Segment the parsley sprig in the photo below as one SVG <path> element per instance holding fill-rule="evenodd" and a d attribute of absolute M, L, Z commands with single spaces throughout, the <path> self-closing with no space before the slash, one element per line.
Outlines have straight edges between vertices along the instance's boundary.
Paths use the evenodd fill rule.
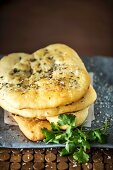
<path fill-rule="evenodd" d="M 76 125 L 76 118 L 74 115 L 70 114 L 62 114 L 58 116 L 58 121 L 57 125 L 53 122 L 52 121 L 51 126 L 52 130 L 51 131 L 45 128 L 42 129 L 42 132 L 45 137 L 44 142 L 49 143 L 61 144 L 65 144 L 65 147 L 61 150 L 60 155 L 63 156 L 71 154 L 73 154 L 73 158 L 79 163 L 85 163 L 89 161 L 89 155 L 87 154 L 87 150 L 89 150 L 91 146 L 90 147 L 90 142 L 94 142 L 105 143 L 106 141 L 106 134 L 108 126 L 108 122 L 106 120 L 102 127 L 94 129 L 88 129 L 88 130 L 81 128 L 77 128 Z M 60 129 L 61 128 L 59 127 L 64 125 L 68 125 L 67 129 L 65 131 Z"/>

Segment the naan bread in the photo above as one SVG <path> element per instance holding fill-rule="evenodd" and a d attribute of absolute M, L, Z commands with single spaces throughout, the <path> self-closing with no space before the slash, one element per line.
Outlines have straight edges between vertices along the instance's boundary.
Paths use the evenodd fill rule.
<path fill-rule="evenodd" d="M 90 108 L 86 108 L 80 111 L 71 113 L 72 112 L 66 114 L 72 114 L 76 116 L 76 126 L 79 126 L 83 124 L 86 119 L 88 115 L 88 109 Z M 57 124 L 58 120 L 58 116 L 54 116 L 52 117 L 46 117 L 46 118 L 50 123 L 53 122 L 56 124 Z M 67 129 L 68 125 L 63 125 L 65 126 L 60 126 L 60 128 L 64 130 Z"/>
<path fill-rule="evenodd" d="M 20 129 L 27 138 L 33 141 L 37 141 L 42 140 L 44 139 L 44 135 L 42 133 L 41 129 L 44 128 L 48 128 L 46 129 L 51 130 L 51 126 L 50 123 L 53 122 L 57 124 L 58 118 L 58 116 L 52 117 L 47 117 L 48 121 L 47 120 L 43 121 L 45 120 L 42 121 L 34 118 L 30 119 L 31 118 L 25 118 L 20 116 L 12 115 L 12 116 L 19 126 Z M 83 110 L 78 112 L 72 113 L 70 114 L 74 114 L 76 117 L 76 126 L 80 126 L 86 119 L 88 115 L 88 108 L 87 108 Z M 66 125 L 64 126 L 60 126 L 60 128 L 65 130 L 68 126 Z"/>
<path fill-rule="evenodd" d="M 37 119 L 31 119 L 25 118 L 18 116 L 16 116 L 12 115 L 12 116 L 19 126 L 20 129 L 27 138 L 33 141 L 37 141 L 42 140 L 44 139 L 44 135 L 42 133 L 41 129 L 44 128 L 48 128 L 46 129 L 51 130 L 51 126 L 49 122 L 47 120 L 43 121 L 41 121 Z"/>
<path fill-rule="evenodd" d="M 77 101 L 84 96 L 90 84 L 90 78 L 88 73 L 83 63 L 79 57 L 76 52 L 69 47 L 65 45 L 61 44 L 54 44 L 46 47 L 37 51 L 32 55 L 21 53 L 14 53 L 4 57 L 0 61 L 0 93 L 1 103 L 4 99 L 7 104 L 14 108 L 19 109 L 43 109 L 52 108 L 72 103 Z M 1 105 L 2 107 L 2 102 Z"/>
<path fill-rule="evenodd" d="M 21 109 L 23 110 L 16 109 L 12 107 L 4 100 L 1 101 L 1 98 L 0 101 L 1 108 L 2 107 L 6 110 L 17 115 L 24 116 L 22 117 L 36 118 L 34 117 L 41 119 L 46 119 L 46 117 L 51 116 L 56 116 L 63 113 L 72 112 L 80 110 L 82 110 L 90 105 L 95 102 L 97 95 L 96 97 L 96 93 L 93 87 L 92 88 L 91 84 L 87 92 L 84 96 L 83 98 L 82 98 L 78 101 L 68 105 L 56 107 L 57 108 L 45 109 L 40 110 L 34 109 Z"/>

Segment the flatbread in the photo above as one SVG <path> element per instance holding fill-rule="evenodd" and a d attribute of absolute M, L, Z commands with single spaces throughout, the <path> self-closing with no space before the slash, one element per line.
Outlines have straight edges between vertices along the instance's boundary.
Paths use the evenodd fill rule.
<path fill-rule="evenodd" d="M 4 57 L 0 61 L 0 95 L 1 101 L 5 100 L 7 104 L 17 109 L 43 109 L 52 108 L 68 104 L 77 101 L 84 96 L 90 84 L 90 78 L 88 73 L 83 63 L 79 57 L 76 52 L 69 47 L 65 45 L 61 44 L 53 44 L 37 51 L 32 55 L 21 53 L 14 53 Z"/>
<path fill-rule="evenodd" d="M 41 129 L 44 128 L 48 128 L 46 129 L 51 130 L 51 126 L 49 122 L 47 120 L 43 121 L 41 121 L 37 119 L 31 119 L 20 117 L 21 116 L 12 115 L 14 119 L 17 123 L 18 124 L 20 129 L 27 138 L 32 141 L 37 141 L 42 140 L 44 139 L 44 135 L 42 133 Z"/>
<path fill-rule="evenodd" d="M 83 110 L 71 113 L 72 112 L 66 114 L 72 114 L 76 116 L 76 126 L 79 126 L 83 124 L 86 119 L 88 115 L 88 111 L 89 107 L 88 107 L 84 109 Z M 46 118 L 50 123 L 53 122 L 56 124 L 57 124 L 58 120 L 58 116 L 54 116 L 52 117 L 46 117 Z M 63 125 L 65 126 L 60 126 L 60 128 L 64 130 L 67 129 L 68 125 Z"/>
<path fill-rule="evenodd" d="M 33 119 L 21 117 L 21 116 L 12 115 L 12 116 L 19 126 L 20 129 L 23 133 L 29 140 L 36 141 L 42 140 L 44 139 L 44 135 L 42 133 L 41 129 L 44 128 L 48 128 L 46 129 L 51 130 L 51 126 L 50 123 L 53 122 L 57 124 L 58 118 L 58 116 L 46 118 L 49 120 L 47 121 L 48 120 L 43 121 L 33 118 Z M 76 117 L 76 126 L 80 126 L 86 119 L 88 115 L 88 108 L 87 108 L 83 110 L 78 112 L 72 113 L 69 114 L 74 114 Z M 60 128 L 65 130 L 68 126 L 66 125 L 64 126 L 60 126 Z"/>
<path fill-rule="evenodd" d="M 0 105 L 6 110 L 17 115 L 19 115 L 25 117 L 34 118 L 36 117 L 40 119 L 46 119 L 46 117 L 50 116 L 54 116 L 64 113 L 76 111 L 82 110 L 90 105 L 95 101 L 97 96 L 95 91 L 93 87 L 92 86 L 91 84 L 87 92 L 83 98 L 82 98 L 78 101 L 68 105 L 56 107 L 57 108 L 45 109 L 40 110 L 30 109 L 25 109 L 19 110 L 12 107 L 4 100 L 1 101 L 1 98 L 0 101 Z"/>

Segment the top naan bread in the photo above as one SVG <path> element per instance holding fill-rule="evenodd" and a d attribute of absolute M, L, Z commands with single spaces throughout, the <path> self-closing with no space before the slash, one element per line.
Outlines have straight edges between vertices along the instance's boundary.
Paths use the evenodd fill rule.
<path fill-rule="evenodd" d="M 61 44 L 54 44 L 46 47 L 37 51 L 32 55 L 21 53 L 14 53 L 4 57 L 0 61 L 0 98 L 14 108 L 21 109 L 29 108 L 30 109 L 38 109 L 53 108 L 59 106 L 68 104 L 77 101 L 84 96 L 89 86 L 90 82 L 90 78 L 88 73 L 83 63 L 75 51 L 69 47 L 65 45 Z"/>

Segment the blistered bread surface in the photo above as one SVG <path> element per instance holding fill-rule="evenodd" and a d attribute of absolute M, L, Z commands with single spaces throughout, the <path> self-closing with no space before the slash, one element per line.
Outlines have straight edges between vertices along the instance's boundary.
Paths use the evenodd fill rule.
<path fill-rule="evenodd" d="M 14 53 L 4 57 L 0 61 L 0 96 L 1 100 L 5 100 L 8 104 L 14 108 L 19 109 L 40 109 L 53 108 L 75 102 L 82 98 L 88 89 L 90 82 L 89 75 L 83 63 L 79 57 L 76 52 L 69 47 L 65 45 L 61 44 L 54 44 L 46 47 L 37 51 L 31 55 L 23 53 Z"/>

